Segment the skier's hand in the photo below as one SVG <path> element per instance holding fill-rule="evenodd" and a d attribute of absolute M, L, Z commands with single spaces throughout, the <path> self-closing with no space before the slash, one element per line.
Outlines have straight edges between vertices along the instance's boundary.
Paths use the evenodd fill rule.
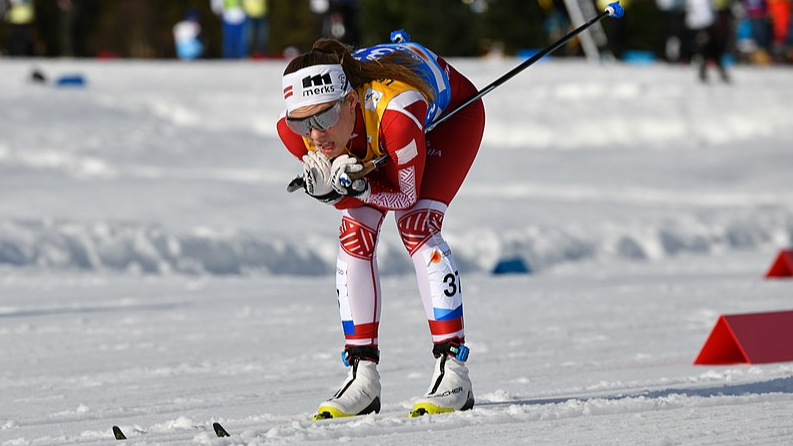
<path fill-rule="evenodd" d="M 303 176 L 306 192 L 313 197 L 323 196 L 333 191 L 331 172 L 331 163 L 325 155 L 317 151 L 309 151 L 307 155 L 303 156 Z"/>
<path fill-rule="evenodd" d="M 365 200 L 370 195 L 371 187 L 369 183 L 365 178 L 352 179 L 346 174 L 359 172 L 364 169 L 364 165 L 357 159 L 346 154 L 343 154 L 333 160 L 331 167 L 331 183 L 334 190 L 341 195 Z"/>
<path fill-rule="evenodd" d="M 333 205 L 339 202 L 343 197 L 333 189 L 331 183 L 330 166 L 330 162 L 322 153 L 312 151 L 303 157 L 303 174 L 296 177 L 291 181 L 287 187 L 287 191 L 291 193 L 296 191 L 302 189 L 311 197 L 323 203 Z"/>

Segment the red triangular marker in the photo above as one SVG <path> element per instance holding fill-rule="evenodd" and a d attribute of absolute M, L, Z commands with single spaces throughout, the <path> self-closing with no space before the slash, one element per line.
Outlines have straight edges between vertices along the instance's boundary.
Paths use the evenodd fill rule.
<path fill-rule="evenodd" d="M 710 364 L 730 364 L 747 363 L 748 359 L 737 341 L 724 316 L 720 316 L 699 354 L 694 362 L 695 365 Z"/>
<path fill-rule="evenodd" d="M 694 362 L 695 365 L 709 365 L 754 364 L 793 361 L 793 311 L 731 315 L 721 316 L 712 331 Z"/>
<path fill-rule="evenodd" d="M 793 249 L 789 250 L 782 250 L 765 276 L 767 278 L 772 278 L 793 277 Z"/>

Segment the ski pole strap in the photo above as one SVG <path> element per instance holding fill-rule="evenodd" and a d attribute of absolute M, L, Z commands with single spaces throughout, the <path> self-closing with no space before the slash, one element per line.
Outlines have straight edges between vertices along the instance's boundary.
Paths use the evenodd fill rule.
<path fill-rule="evenodd" d="M 446 342 L 435 344 L 433 348 L 433 354 L 435 358 L 437 358 L 444 354 L 452 357 L 464 363 L 468 359 L 469 353 L 469 348 L 459 342 L 459 339 L 455 338 Z"/>
<path fill-rule="evenodd" d="M 379 348 L 372 346 L 348 346 L 341 354 L 344 365 L 348 367 L 356 360 L 368 360 L 379 364 Z"/>

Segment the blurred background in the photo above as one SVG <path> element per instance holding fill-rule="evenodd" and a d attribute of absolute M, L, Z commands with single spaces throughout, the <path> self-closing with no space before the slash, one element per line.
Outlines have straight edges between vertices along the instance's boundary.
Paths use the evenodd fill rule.
<path fill-rule="evenodd" d="M 189 59 L 208 58 L 285 58 L 307 50 L 318 37 L 333 37 L 359 47 L 388 41 L 390 31 L 403 28 L 417 41 L 448 57 L 472 57 L 489 55 L 528 56 L 552 42 L 606 6 L 589 0 L 167 0 L 0 0 L 0 52 L 2 56 L 101 58 Z M 553 57 L 581 56 L 641 62 L 660 61 L 688 64 L 706 37 L 724 61 L 757 64 L 793 63 L 793 25 L 790 0 L 622 0 L 627 15 L 621 20 L 606 20 L 559 51 Z"/>

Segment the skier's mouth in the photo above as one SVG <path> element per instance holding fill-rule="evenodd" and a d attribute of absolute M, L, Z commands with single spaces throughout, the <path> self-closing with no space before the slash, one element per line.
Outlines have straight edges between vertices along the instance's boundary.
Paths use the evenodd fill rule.
<path fill-rule="evenodd" d="M 323 153 L 327 155 L 335 151 L 335 145 L 332 141 L 327 143 L 321 144 L 316 144 L 316 147 Z"/>

